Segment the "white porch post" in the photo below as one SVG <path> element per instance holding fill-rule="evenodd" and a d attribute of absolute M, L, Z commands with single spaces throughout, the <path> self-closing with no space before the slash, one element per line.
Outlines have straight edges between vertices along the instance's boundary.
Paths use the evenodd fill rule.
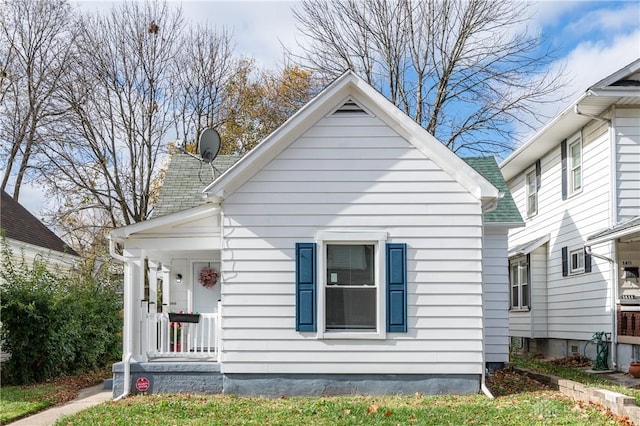
<path fill-rule="evenodd" d="M 163 264 L 162 267 L 162 312 L 167 314 L 170 310 L 170 304 L 171 298 L 170 291 L 170 287 L 171 272 L 169 268 Z"/>
<path fill-rule="evenodd" d="M 149 288 L 149 311 L 157 314 L 157 304 L 158 272 L 158 266 L 157 262 L 149 260 L 148 282 Z"/>
<path fill-rule="evenodd" d="M 124 354 L 131 353 L 134 360 L 142 362 L 141 329 L 142 319 L 140 313 L 140 303 L 144 296 L 143 276 L 144 256 L 142 250 L 134 249 L 127 249 L 124 254 L 129 260 L 125 266 L 124 313 L 123 350 Z"/>

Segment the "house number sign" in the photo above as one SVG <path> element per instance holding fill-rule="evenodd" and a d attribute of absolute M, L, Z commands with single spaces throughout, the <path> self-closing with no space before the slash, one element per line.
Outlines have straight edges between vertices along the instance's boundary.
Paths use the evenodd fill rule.
<path fill-rule="evenodd" d="M 141 377 L 136 380 L 135 386 L 137 391 L 141 392 L 145 392 L 149 389 L 150 385 L 150 382 L 148 378 L 144 377 Z"/>

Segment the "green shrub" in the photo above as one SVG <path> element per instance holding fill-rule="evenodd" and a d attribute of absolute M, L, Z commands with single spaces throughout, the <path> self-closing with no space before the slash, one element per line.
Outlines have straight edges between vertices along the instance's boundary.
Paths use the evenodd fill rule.
<path fill-rule="evenodd" d="M 3 379 L 13 384 L 26 384 L 40 382 L 57 377 L 88 372 L 104 366 L 118 358 L 121 344 L 119 334 L 121 327 L 121 301 L 108 274 L 103 273 L 95 276 L 89 271 L 63 271 L 59 268 L 51 269 L 44 258 L 38 259 L 31 265 L 27 264 L 23 256 L 17 261 L 3 240 L 1 250 L 0 301 L 2 328 L 0 333 L 3 351 L 11 353 L 11 357 L 3 366 Z"/>

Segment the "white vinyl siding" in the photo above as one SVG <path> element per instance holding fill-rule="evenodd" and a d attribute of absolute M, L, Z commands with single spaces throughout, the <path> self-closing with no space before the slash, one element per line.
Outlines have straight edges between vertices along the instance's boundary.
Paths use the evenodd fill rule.
<path fill-rule="evenodd" d="M 532 328 L 531 337 L 536 338 L 542 338 L 547 336 L 547 273 L 546 269 L 547 259 L 547 245 L 545 244 L 530 253 L 531 285 L 531 304 L 532 308 L 531 315 L 531 326 Z"/>
<path fill-rule="evenodd" d="M 541 158 L 542 185 L 538 193 L 538 215 L 526 219 L 526 227 L 511 230 L 509 234 L 509 246 L 514 247 L 534 240 L 548 234 L 551 238 L 548 244 L 546 268 L 546 306 L 542 297 L 537 300 L 534 294 L 531 308 L 534 318 L 539 309 L 546 309 L 547 337 L 551 338 L 589 340 L 595 331 L 611 331 L 611 295 L 609 263 L 592 257 L 593 273 L 562 277 L 562 246 L 572 249 L 582 247 L 589 236 L 607 227 L 609 223 L 610 201 L 610 154 L 608 124 L 596 120 L 582 130 L 582 192 L 562 202 L 560 144 Z M 526 213 L 526 196 L 524 172 L 507 183 L 521 213 Z M 528 336 L 531 332 L 531 318 L 524 315 L 515 316 L 510 314 L 510 331 L 513 336 Z M 542 331 L 536 331 L 536 337 L 541 337 Z M 605 256 L 611 255 L 602 251 L 598 252 Z"/>
<path fill-rule="evenodd" d="M 640 216 L 640 109 L 636 108 L 632 109 L 618 107 L 615 112 L 616 161 L 617 193 L 617 222 L 621 222 Z"/>
<path fill-rule="evenodd" d="M 485 362 L 508 362 L 509 333 L 508 328 L 508 289 L 509 283 L 507 253 L 507 231 L 503 228 L 486 227 L 485 230 L 483 255 L 484 305 L 485 331 Z"/>
<path fill-rule="evenodd" d="M 222 368 L 225 373 L 320 373 L 433 374 L 480 374 L 482 370 L 482 220 L 480 203 L 450 176 L 378 119 L 371 117 L 350 118 L 331 117 L 322 119 L 223 201 L 222 300 L 224 314 Z M 294 246 L 296 242 L 313 242 L 317 231 L 372 230 L 387 231 L 388 242 L 407 243 L 408 297 L 408 333 L 388 333 L 385 340 L 323 340 L 295 330 Z"/>

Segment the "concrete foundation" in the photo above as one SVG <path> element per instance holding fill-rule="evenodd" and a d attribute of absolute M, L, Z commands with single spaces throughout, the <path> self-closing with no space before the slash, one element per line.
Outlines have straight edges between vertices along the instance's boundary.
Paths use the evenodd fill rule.
<path fill-rule="evenodd" d="M 379 395 L 414 394 L 418 392 L 427 395 L 452 394 L 472 394 L 480 391 L 480 376 L 471 374 L 451 375 L 406 375 L 344 374 L 222 374 L 218 362 L 149 362 L 131 364 L 131 394 L 141 393 L 135 388 L 139 378 L 143 384 L 148 383 L 147 393 L 168 393 L 233 394 L 251 396 L 277 397 L 282 396 L 318 396 L 352 394 L 371 395 Z M 124 363 L 120 362 L 113 365 L 113 398 L 122 395 L 124 387 Z"/>
<path fill-rule="evenodd" d="M 480 382 L 480 375 L 372 375 L 354 374 L 348 375 L 314 374 L 224 374 L 224 393 L 251 396 L 277 397 L 282 396 L 320 396 L 349 394 L 370 395 L 381 395 L 412 394 L 418 392 L 429 395 L 448 394 L 470 394 L 479 392 Z"/>
<path fill-rule="evenodd" d="M 130 394 L 140 393 L 136 388 L 137 379 L 147 379 L 149 383 L 148 393 L 187 393 L 218 394 L 223 392 L 223 382 L 219 364 L 214 362 L 150 362 L 146 363 L 131 363 L 131 381 Z M 119 396 L 123 393 L 124 385 L 124 363 L 120 362 L 113 365 L 113 392 L 114 398 Z"/>

